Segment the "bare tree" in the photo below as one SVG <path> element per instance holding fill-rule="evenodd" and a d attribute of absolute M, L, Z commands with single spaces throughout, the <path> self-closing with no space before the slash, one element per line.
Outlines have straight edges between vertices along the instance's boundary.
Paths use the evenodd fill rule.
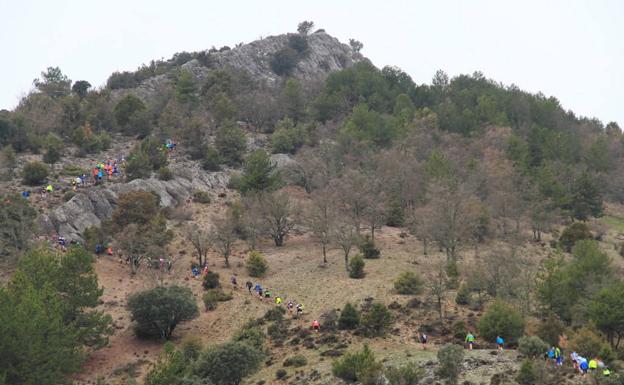
<path fill-rule="evenodd" d="M 156 258 L 164 255 L 164 247 L 154 240 L 150 233 L 146 233 L 145 229 L 136 224 L 132 223 L 132 224 L 127 225 L 117 238 L 118 244 L 128 255 L 127 259 L 131 267 L 131 272 L 133 275 L 137 273 L 139 267 L 144 260 L 151 258 Z"/>
<path fill-rule="evenodd" d="M 475 232 L 475 228 L 478 224 L 478 213 L 474 209 L 481 206 L 473 204 L 474 197 L 463 184 L 452 185 L 450 184 L 433 184 L 430 189 L 430 199 L 429 206 L 431 217 L 429 226 L 430 236 L 446 253 L 449 262 L 456 262 L 457 258 L 457 254 L 461 246 L 473 240 Z"/>
<path fill-rule="evenodd" d="M 243 201 L 244 210 L 241 217 L 241 221 L 244 228 L 245 239 L 250 249 L 255 250 L 257 249 L 258 239 L 262 231 L 263 222 L 262 218 L 259 214 L 259 210 L 257 208 L 258 201 L 253 198 L 246 197 Z"/>
<path fill-rule="evenodd" d="M 207 230 L 201 229 L 197 224 L 193 224 L 195 225 L 189 227 L 187 231 L 187 240 L 191 243 L 195 250 L 196 255 L 198 259 L 199 265 L 202 267 L 207 264 L 207 256 L 211 243 L 210 234 Z"/>
<path fill-rule="evenodd" d="M 332 227 L 332 236 L 343 252 L 345 263 L 346 271 L 349 272 L 349 255 L 351 250 L 357 243 L 360 238 L 354 225 L 350 220 L 342 218 L 336 218 Z"/>
<path fill-rule="evenodd" d="M 218 250 L 224 259 L 225 267 L 230 267 L 229 258 L 231 254 L 232 247 L 237 238 L 235 230 L 235 224 L 231 216 L 226 216 L 222 218 L 213 218 L 213 227 L 210 233 L 210 238 L 211 242 Z"/>
<path fill-rule="evenodd" d="M 436 308 L 437 308 L 440 320 L 443 320 L 443 305 L 446 294 L 448 287 L 448 280 L 446 272 L 446 264 L 442 261 L 440 261 L 435 264 L 435 274 L 433 278 L 427 283 L 427 287 L 429 288 L 430 292 L 436 303 Z"/>
<path fill-rule="evenodd" d="M 369 206 L 371 202 L 370 186 L 369 186 L 371 178 L 358 170 L 350 169 L 343 174 L 340 178 L 334 181 L 334 186 L 340 210 L 344 212 L 349 217 L 353 224 L 358 235 L 360 233 L 365 218 L 366 210 Z"/>
<path fill-rule="evenodd" d="M 285 238 L 297 223 L 297 219 L 295 211 L 287 194 L 283 192 L 275 192 L 260 196 L 256 206 L 263 223 L 263 231 L 272 238 L 276 246 L 280 247 L 283 246 Z"/>
<path fill-rule="evenodd" d="M 431 228 L 431 224 L 430 219 L 432 215 L 428 206 L 416 208 L 410 211 L 411 214 L 408 220 L 408 226 L 410 233 L 423 243 L 423 253 L 426 257 L 428 254 L 428 246 L 432 239 L 433 230 Z"/>
<path fill-rule="evenodd" d="M 330 194 L 325 190 L 319 190 L 312 196 L 312 204 L 308 211 L 307 218 L 307 226 L 312 230 L 313 237 L 322 248 L 323 260 L 323 265 L 327 265 L 327 246 L 331 243 L 332 237 L 331 231 L 332 221 L 333 220 L 332 215 L 333 206 Z"/>

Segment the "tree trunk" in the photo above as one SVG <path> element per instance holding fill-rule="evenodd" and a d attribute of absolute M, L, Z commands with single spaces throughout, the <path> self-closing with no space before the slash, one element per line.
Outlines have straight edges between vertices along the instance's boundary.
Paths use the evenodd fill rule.
<path fill-rule="evenodd" d="M 227 268 L 229 268 L 230 267 L 229 262 L 229 254 L 224 254 L 225 266 Z"/>
<path fill-rule="evenodd" d="M 428 254 L 428 246 L 427 248 L 428 243 L 426 239 L 423 239 L 423 251 L 425 256 L 429 255 Z"/>
<path fill-rule="evenodd" d="M 374 243 L 375 237 L 375 226 L 373 223 L 371 226 L 371 239 Z"/>
<path fill-rule="evenodd" d="M 344 256 L 345 260 L 345 263 L 346 271 L 349 272 L 349 254 L 347 251 Z"/>
<path fill-rule="evenodd" d="M 322 245 L 323 259 L 323 264 L 327 264 L 326 247 L 326 245 L 324 244 Z"/>

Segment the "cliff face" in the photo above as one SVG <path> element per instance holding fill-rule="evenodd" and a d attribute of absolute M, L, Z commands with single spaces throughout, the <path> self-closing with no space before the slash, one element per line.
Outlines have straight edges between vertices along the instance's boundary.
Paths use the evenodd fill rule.
<path fill-rule="evenodd" d="M 271 68 L 271 60 L 275 53 L 288 46 L 289 34 L 268 37 L 224 51 L 210 53 L 210 66 L 204 66 L 197 59 L 193 59 L 183 64 L 181 68 L 192 73 L 200 83 L 211 70 L 226 68 L 232 68 L 246 71 L 254 79 L 272 85 L 279 83 L 280 78 Z M 308 48 L 306 52 L 300 59 L 290 76 L 302 81 L 323 81 L 332 72 L 347 68 L 358 62 L 366 60 L 360 53 L 354 52 L 350 46 L 342 43 L 337 39 L 324 32 L 317 32 L 307 36 Z M 158 89 L 168 84 L 171 80 L 167 73 L 144 80 L 137 88 L 129 90 L 120 89 L 114 91 L 115 96 L 130 91 L 147 100 L 151 98 Z"/>

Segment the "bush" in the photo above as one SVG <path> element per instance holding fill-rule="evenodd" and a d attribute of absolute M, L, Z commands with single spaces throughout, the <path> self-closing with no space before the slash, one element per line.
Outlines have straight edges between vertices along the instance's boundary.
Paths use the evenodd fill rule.
<path fill-rule="evenodd" d="M 605 353 L 608 355 L 613 355 L 610 347 L 603 337 L 592 330 L 594 327 L 584 327 L 579 329 L 569 337 L 569 346 L 572 351 L 575 351 L 584 357 L 593 357 L 600 356 L 606 358 L 600 353 Z"/>
<path fill-rule="evenodd" d="M 285 47 L 274 54 L 270 61 L 270 65 L 273 72 L 279 76 L 290 75 L 296 66 L 298 61 L 298 53 L 293 49 L 289 47 Z"/>
<path fill-rule="evenodd" d="M 339 317 L 338 322 L 338 328 L 345 330 L 350 330 L 355 329 L 359 326 L 360 320 L 360 314 L 358 310 L 351 303 L 347 303 L 342 310 Z"/>
<path fill-rule="evenodd" d="M 143 151 L 135 149 L 127 161 L 125 170 L 128 180 L 142 179 L 146 179 L 150 177 L 152 172 L 152 167 L 150 161 L 148 157 Z"/>
<path fill-rule="evenodd" d="M 202 204 L 207 204 L 211 203 L 211 198 L 209 193 L 205 191 L 199 191 L 199 190 L 194 192 L 193 197 L 194 202 L 196 202 Z"/>
<path fill-rule="evenodd" d="M 365 275 L 364 269 L 365 263 L 361 255 L 357 253 L 349 262 L 349 278 L 359 279 L 363 278 Z"/>
<path fill-rule="evenodd" d="M 284 379 L 287 375 L 287 371 L 284 369 L 282 368 L 277 370 L 275 376 L 277 380 L 279 380 Z"/>
<path fill-rule="evenodd" d="M 395 281 L 394 286 L 395 291 L 399 294 L 414 295 L 422 293 L 423 289 L 423 281 L 420 275 L 414 272 L 410 271 L 406 271 L 401 274 Z"/>
<path fill-rule="evenodd" d="M 63 201 L 67 202 L 73 198 L 76 194 L 74 191 L 68 191 L 63 194 Z"/>
<path fill-rule="evenodd" d="M 238 171 L 232 171 L 230 174 L 227 184 L 227 188 L 234 190 L 239 190 L 241 189 L 242 181 L 242 173 Z"/>
<path fill-rule="evenodd" d="M 240 183 L 240 191 L 244 194 L 251 192 L 272 191 L 277 185 L 279 180 L 277 175 L 274 172 L 275 166 L 271 160 L 269 155 L 263 150 L 256 150 L 246 158 Z"/>
<path fill-rule="evenodd" d="M 283 307 L 272 307 L 271 309 L 267 310 L 263 318 L 268 321 L 273 321 L 275 322 L 282 321 L 286 311 Z"/>
<path fill-rule="evenodd" d="M 542 356 L 548 349 L 548 345 L 537 336 L 523 336 L 518 341 L 518 350 L 523 354 L 528 357 L 533 358 L 537 358 Z"/>
<path fill-rule="evenodd" d="M 375 245 L 374 241 L 367 235 L 362 242 L 359 247 L 361 252 L 362 253 L 364 258 L 369 259 L 375 259 L 380 258 L 380 251 Z"/>
<path fill-rule="evenodd" d="M 216 131 L 215 138 L 215 146 L 221 158 L 229 165 L 237 165 L 241 163 L 244 153 L 246 150 L 246 143 L 245 132 L 237 126 L 233 124 L 225 124 Z"/>
<path fill-rule="evenodd" d="M 332 309 L 323 313 L 321 316 L 321 324 L 322 330 L 332 332 L 336 330 L 337 326 L 338 314 L 336 310 Z"/>
<path fill-rule="evenodd" d="M 283 341 L 287 336 L 287 327 L 283 320 L 277 321 L 271 324 L 267 329 L 267 333 L 270 338 L 274 341 Z"/>
<path fill-rule="evenodd" d="M 376 361 L 374 354 L 366 344 L 362 351 L 354 353 L 348 353 L 343 356 L 332 363 L 332 374 L 337 377 L 349 382 L 353 382 L 357 381 L 362 384 L 369 385 L 375 385 L 381 376 L 382 368 L 382 364 Z"/>
<path fill-rule="evenodd" d="M 172 171 L 167 167 L 161 167 L 158 172 L 158 177 L 160 180 L 167 181 L 173 179 L 174 175 Z"/>
<path fill-rule="evenodd" d="M 193 294 L 190 289 L 178 286 L 172 286 L 168 287 L 157 287 L 153 289 L 133 294 L 128 301 L 128 307 L 132 314 L 132 318 L 135 322 L 135 331 L 138 337 L 158 337 L 162 339 L 169 339 L 177 325 L 181 322 L 187 321 L 197 317 L 199 313 Z"/>
<path fill-rule="evenodd" d="M 470 303 L 471 299 L 471 295 L 470 291 L 467 286 L 467 285 L 463 284 L 465 285 L 461 285 L 456 295 L 455 302 L 459 305 L 467 305 Z"/>
<path fill-rule="evenodd" d="M 202 297 L 206 310 L 213 310 L 217 308 L 218 302 L 225 302 L 230 300 L 233 298 L 231 294 L 224 293 L 221 289 L 209 289 Z"/>
<path fill-rule="evenodd" d="M 462 346 L 451 344 L 446 344 L 438 351 L 437 355 L 440 365 L 437 374 L 441 377 L 447 379 L 447 383 L 453 385 L 457 384 L 464 355 L 464 350 Z"/>
<path fill-rule="evenodd" d="M 469 330 L 464 320 L 459 320 L 453 324 L 452 329 L 454 338 L 458 340 L 463 342 L 465 337 L 469 331 Z"/>
<path fill-rule="evenodd" d="M 154 193 L 138 190 L 119 195 L 116 208 L 111 219 L 112 223 L 119 229 L 131 224 L 145 225 L 151 222 L 160 213 L 160 197 Z"/>
<path fill-rule="evenodd" d="M 245 343 L 261 351 L 264 345 L 266 338 L 266 336 L 262 329 L 258 326 L 257 326 L 255 321 L 252 321 L 246 325 L 233 336 L 232 341 Z"/>
<path fill-rule="evenodd" d="M 508 343 L 512 344 L 516 343 L 518 338 L 522 336 L 524 332 L 524 321 L 521 315 L 512 307 L 506 303 L 497 299 L 488 309 L 479 321 L 478 326 L 479 332 L 485 340 L 494 342 L 497 336 L 503 337 Z"/>
<path fill-rule="evenodd" d="M 407 364 L 398 368 L 392 367 L 388 367 L 385 372 L 385 376 L 388 381 L 388 385 L 419 385 L 420 380 L 424 378 L 424 371 L 414 365 Z"/>
<path fill-rule="evenodd" d="M 258 350 L 247 344 L 239 342 L 229 342 L 212 347 L 200 355 L 193 368 L 193 373 L 203 378 L 207 378 L 211 384 L 218 385 L 225 385 L 240 384 L 243 378 L 254 373 L 259 369 L 263 356 Z"/>
<path fill-rule="evenodd" d="M 533 361 L 528 360 L 524 360 L 522 364 L 516 377 L 516 381 L 521 385 L 533 385 L 537 383 L 537 375 L 534 369 L 533 365 Z"/>
<path fill-rule="evenodd" d="M 202 285 L 205 290 L 215 289 L 220 287 L 219 274 L 216 272 L 210 271 L 206 273 L 203 279 Z"/>
<path fill-rule="evenodd" d="M 296 367 L 301 367 L 307 365 L 307 358 L 301 355 L 296 355 L 288 358 L 284 361 L 283 366 L 287 367 L 291 366 Z"/>
<path fill-rule="evenodd" d="M 28 185 L 37 185 L 43 183 L 48 176 L 49 171 L 47 166 L 43 163 L 36 161 L 26 164 L 22 171 L 23 182 Z"/>
<path fill-rule="evenodd" d="M 397 199 L 390 201 L 388 205 L 388 209 L 386 215 L 386 225 L 392 227 L 401 227 L 405 225 L 405 217 L 402 205 Z"/>
<path fill-rule="evenodd" d="M 299 34 L 288 35 L 288 46 L 294 50 L 300 55 L 305 54 L 308 49 L 308 45 L 307 36 Z"/>
<path fill-rule="evenodd" d="M 580 240 L 587 239 L 591 239 L 592 235 L 588 226 L 581 222 L 575 222 L 570 225 L 564 229 L 559 239 L 559 244 L 566 252 L 570 252 L 576 243 Z"/>
<path fill-rule="evenodd" d="M 391 313 L 385 305 L 376 302 L 367 313 L 362 316 L 361 322 L 361 326 L 365 335 L 370 336 L 383 336 L 386 332 L 393 322 L 393 317 Z"/>
<path fill-rule="evenodd" d="M 263 277 L 266 273 L 268 269 L 268 265 L 265 259 L 262 254 L 256 251 L 251 251 L 246 262 L 246 267 L 248 272 L 251 277 Z"/>
<path fill-rule="evenodd" d="M 541 322 L 537 329 L 536 334 L 544 341 L 550 345 L 553 346 L 559 345 L 560 336 L 565 332 L 565 326 L 563 322 L 559 318 L 552 313 L 547 319 Z"/>
<path fill-rule="evenodd" d="M 211 146 L 207 146 L 204 150 L 202 156 L 202 166 L 205 170 L 210 171 L 219 171 L 221 168 L 222 159 L 219 153 L 215 148 Z"/>

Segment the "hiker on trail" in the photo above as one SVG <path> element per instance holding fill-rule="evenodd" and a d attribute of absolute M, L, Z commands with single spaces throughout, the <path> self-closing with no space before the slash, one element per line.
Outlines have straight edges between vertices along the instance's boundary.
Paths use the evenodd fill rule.
<path fill-rule="evenodd" d="M 254 291 L 258 292 L 262 290 L 262 288 L 260 284 L 258 282 L 255 286 Z"/>
<path fill-rule="evenodd" d="M 293 308 L 294 308 L 294 304 L 292 300 L 289 300 L 287 304 L 287 308 L 289 312 L 290 313 L 291 313 Z"/>
<path fill-rule="evenodd" d="M 318 333 L 320 329 L 320 324 L 318 320 L 314 320 L 312 323 L 312 330 L 314 330 Z"/>
<path fill-rule="evenodd" d="M 77 183 L 76 179 L 72 179 L 72 191 L 77 191 Z"/>
<path fill-rule="evenodd" d="M 609 368 L 607 367 L 605 367 L 602 372 L 603 376 L 605 377 L 609 377 L 611 374 L 611 372 Z"/>
<path fill-rule="evenodd" d="M 279 296 L 278 295 L 275 299 L 276 306 L 277 305 L 281 305 L 282 301 L 282 298 Z"/>
<path fill-rule="evenodd" d="M 590 371 L 596 370 L 598 368 L 598 364 L 596 359 L 591 359 L 590 361 L 589 359 L 588 367 Z"/>
<path fill-rule="evenodd" d="M 258 291 L 259 296 L 262 301 L 263 298 L 263 289 L 260 287 Z"/>
<path fill-rule="evenodd" d="M 588 362 L 587 359 L 584 358 L 579 356 L 579 368 L 582 374 L 585 375 L 587 372 L 589 368 Z"/>
<path fill-rule="evenodd" d="M 304 307 L 303 304 L 300 303 L 296 305 L 296 314 L 298 315 L 303 314 Z"/>
<path fill-rule="evenodd" d="M 426 345 L 428 341 L 428 336 L 424 333 L 420 333 L 420 338 L 419 338 L 421 345 L 422 343 L 423 350 L 426 350 Z"/>
<path fill-rule="evenodd" d="M 253 283 L 250 281 L 246 281 L 246 286 L 249 292 L 250 294 L 253 287 Z"/>
<path fill-rule="evenodd" d="M 562 366 L 563 362 L 563 358 L 561 350 L 559 347 L 555 347 L 555 352 L 554 350 L 555 356 L 555 362 L 557 366 Z"/>
<path fill-rule="evenodd" d="M 200 274 L 200 272 L 197 266 L 194 266 L 192 269 L 193 278 L 196 279 Z"/>
<path fill-rule="evenodd" d="M 475 342 L 476 339 L 474 335 L 470 332 L 466 335 L 465 341 L 468 345 L 469 350 L 473 350 L 473 346 Z"/>
<path fill-rule="evenodd" d="M 237 288 L 237 280 L 235 276 L 233 275 L 231 278 L 231 282 L 234 288 Z"/>
<path fill-rule="evenodd" d="M 271 291 L 268 289 L 266 289 L 264 293 L 264 297 L 270 301 L 271 295 Z"/>
<path fill-rule="evenodd" d="M 579 370 L 578 363 L 579 356 L 578 355 L 576 352 L 572 352 L 570 355 L 570 356 L 572 363 L 573 367 L 575 370 Z"/>
<path fill-rule="evenodd" d="M 46 191 L 46 193 L 51 193 L 49 194 L 53 193 L 54 189 L 52 185 L 50 184 L 48 184 L 45 189 Z"/>
<path fill-rule="evenodd" d="M 96 244 L 95 247 L 95 254 L 98 255 L 102 253 L 104 249 L 103 245 L 99 244 Z"/>
<path fill-rule="evenodd" d="M 555 359 L 555 347 L 553 346 L 551 346 L 547 352 L 547 360 L 548 362 L 553 361 L 554 363 Z"/>
<path fill-rule="evenodd" d="M 172 261 L 170 258 L 167 262 L 167 272 L 170 273 L 172 268 Z"/>
<path fill-rule="evenodd" d="M 22 196 L 24 199 L 28 199 L 30 196 L 30 191 L 25 190 L 25 191 L 22 192 Z"/>
<path fill-rule="evenodd" d="M 503 350 L 504 340 L 501 336 L 497 336 L 496 338 L 496 342 L 498 349 L 498 350 L 502 351 Z"/>

